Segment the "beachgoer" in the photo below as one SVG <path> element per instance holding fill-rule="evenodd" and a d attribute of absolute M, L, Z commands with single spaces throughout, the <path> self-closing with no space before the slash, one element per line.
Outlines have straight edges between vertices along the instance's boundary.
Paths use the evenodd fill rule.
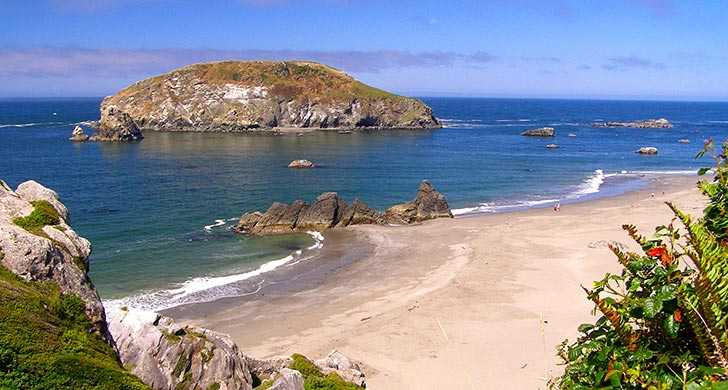
<path fill-rule="evenodd" d="M 558 202 L 554 205 L 553 210 L 556 212 L 560 211 L 560 202 Z"/>

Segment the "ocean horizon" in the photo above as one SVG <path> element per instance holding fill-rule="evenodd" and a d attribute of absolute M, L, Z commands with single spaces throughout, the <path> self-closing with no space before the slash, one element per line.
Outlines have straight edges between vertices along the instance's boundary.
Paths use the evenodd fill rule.
<path fill-rule="evenodd" d="M 312 200 L 321 192 L 336 191 L 348 201 L 358 198 L 379 210 L 414 198 L 419 181 L 429 179 L 448 199 L 455 215 L 500 212 L 563 204 L 616 195 L 644 187 L 646 176 L 657 174 L 689 174 L 710 163 L 693 159 L 707 137 L 722 139 L 728 135 L 728 103 L 663 101 L 420 97 L 443 123 L 443 129 L 404 131 L 372 131 L 341 134 L 334 132 L 314 132 L 302 137 L 290 136 L 273 137 L 232 134 L 168 133 L 146 132 L 144 142 L 127 144 L 71 143 L 67 140 L 75 124 L 98 119 L 99 98 L 40 98 L 0 99 L 0 151 L 11 158 L 0 161 L 1 178 L 13 187 L 30 178 L 56 190 L 69 208 L 75 229 L 94 243 L 90 273 L 102 297 L 109 302 L 155 310 L 246 293 L 235 284 L 303 258 L 326 244 L 323 236 L 314 233 L 266 237 L 241 237 L 229 231 L 243 212 L 266 209 L 274 201 Z M 593 128 L 591 123 L 609 120 L 634 120 L 667 117 L 675 126 L 667 129 Z M 557 128 L 554 138 L 521 137 L 521 131 L 544 126 Z M 319 167 L 312 170 L 288 170 L 288 161 L 302 158 L 314 161 Z M 643 145 L 659 148 L 657 156 L 641 156 L 634 152 Z M 552 143 L 560 145 L 558 149 L 545 148 Z"/>

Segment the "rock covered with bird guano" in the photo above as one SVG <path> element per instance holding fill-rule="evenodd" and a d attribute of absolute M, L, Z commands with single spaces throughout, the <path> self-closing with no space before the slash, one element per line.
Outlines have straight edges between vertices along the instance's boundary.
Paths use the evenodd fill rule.
<path fill-rule="evenodd" d="M 672 123 L 668 120 L 664 118 L 658 119 L 652 119 L 632 121 L 618 121 L 596 122 L 591 126 L 598 128 L 667 128 L 671 128 L 673 127 Z"/>
<path fill-rule="evenodd" d="M 521 133 L 522 136 L 541 137 L 551 137 L 555 136 L 555 129 L 551 127 L 540 127 L 542 128 L 530 129 L 525 131 Z"/>
<path fill-rule="evenodd" d="M 257 211 L 244 213 L 233 231 L 242 234 L 261 235 L 290 233 L 294 232 L 323 231 L 335 227 L 339 228 L 348 226 L 366 224 L 408 224 L 436 218 L 453 217 L 446 199 L 443 194 L 435 190 L 431 183 L 423 181 L 420 185 L 416 198 L 410 202 L 393 206 L 383 214 L 371 208 L 365 203 L 356 198 L 350 206 L 336 192 L 327 192 L 320 195 L 309 205 L 299 199 L 290 205 L 274 202 L 264 214 Z"/>
<path fill-rule="evenodd" d="M 151 388 L 157 390 L 195 389 L 246 390 L 252 389 L 252 378 L 245 358 L 228 336 L 203 328 L 176 324 L 172 319 L 153 312 L 136 309 L 122 308 L 110 309 L 108 314 L 109 328 L 118 346 L 120 359 L 124 366 Z"/>
<path fill-rule="evenodd" d="M 132 116 L 115 105 L 109 104 L 105 104 L 106 98 L 101 108 L 101 119 L 94 135 L 89 139 L 92 141 L 110 141 L 127 142 L 141 140 L 143 136 L 139 127 Z"/>
<path fill-rule="evenodd" d="M 91 331 L 96 332 L 113 346 L 113 342 L 107 331 L 105 312 L 98 294 L 87 275 L 91 250 L 90 242 L 76 233 L 69 224 L 69 214 L 67 209 L 60 201 L 56 192 L 45 187 L 34 181 L 23 182 L 14 192 L 4 181 L 0 180 L 0 253 L 0 264 L 22 278 L 31 281 L 51 281 L 58 285 L 61 293 L 77 295 L 84 301 L 86 312 L 92 325 Z"/>
<path fill-rule="evenodd" d="M 338 129 L 359 128 L 396 128 L 419 129 L 442 127 L 430 108 L 419 100 L 396 95 L 365 85 L 343 72 L 325 65 L 312 62 L 290 61 L 285 62 L 263 61 L 227 61 L 191 65 L 135 83 L 103 100 L 97 140 L 132 140 L 142 138 L 138 129 L 164 131 L 231 131 L 258 132 L 262 130 L 304 128 Z"/>
<path fill-rule="evenodd" d="M 636 153 L 646 155 L 655 155 L 658 153 L 658 149 L 655 147 L 642 147 L 636 151 Z"/>
<path fill-rule="evenodd" d="M 82 127 L 77 125 L 73 128 L 72 134 L 69 140 L 75 142 L 84 142 L 88 140 L 89 136 L 87 135 Z"/>
<path fill-rule="evenodd" d="M 388 223 L 395 224 L 409 224 L 437 218 L 451 218 L 453 217 L 447 201 L 444 195 L 436 190 L 429 181 L 423 181 L 420 185 L 416 198 L 410 202 L 393 206 L 388 209 L 384 214 L 384 218 Z"/>
<path fill-rule="evenodd" d="M 290 168 L 303 169 L 309 168 L 313 168 L 315 167 L 314 163 L 309 160 L 301 159 L 303 160 L 294 160 L 289 163 L 288 167 Z"/>

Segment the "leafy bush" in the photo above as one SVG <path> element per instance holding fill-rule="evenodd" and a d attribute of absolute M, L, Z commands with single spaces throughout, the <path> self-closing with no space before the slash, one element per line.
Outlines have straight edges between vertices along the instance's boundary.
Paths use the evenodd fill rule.
<path fill-rule="evenodd" d="M 641 248 L 642 253 L 624 252 L 617 246 L 609 246 L 623 267 L 621 274 L 607 274 L 589 290 L 585 289 L 588 297 L 602 315 L 594 324 L 584 324 L 579 327 L 581 335 L 572 345 L 565 341 L 557 348 L 566 365 L 564 375 L 550 383 L 552 388 L 575 389 L 605 388 L 610 389 L 675 389 L 728 388 L 728 293 L 728 217 L 727 211 L 728 181 L 728 141 L 717 155 L 714 180 L 700 182 L 698 186 L 709 201 L 702 218 L 696 221 L 672 204 L 668 203 L 675 216 L 672 223 L 657 228 L 653 238 L 644 238 L 630 224 L 623 227 Z M 712 143 L 707 143 L 702 155 L 712 147 Z M 684 234 L 674 223 L 682 225 Z"/>
<path fill-rule="evenodd" d="M 305 390 L 360 390 L 363 388 L 343 380 L 340 376 L 335 373 L 330 373 L 325 376 L 316 365 L 304 356 L 300 354 L 294 354 L 290 357 L 294 360 L 288 367 L 300 372 L 304 378 L 304 386 Z"/>
<path fill-rule="evenodd" d="M 28 216 L 15 218 L 13 223 L 34 234 L 39 235 L 44 235 L 42 231 L 43 227 L 49 225 L 58 225 L 60 222 L 60 217 L 56 209 L 47 201 L 42 200 L 31 202 L 35 209 Z"/>

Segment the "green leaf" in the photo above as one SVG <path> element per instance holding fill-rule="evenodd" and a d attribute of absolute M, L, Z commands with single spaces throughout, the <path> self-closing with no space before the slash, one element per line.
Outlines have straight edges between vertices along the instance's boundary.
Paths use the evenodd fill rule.
<path fill-rule="evenodd" d="M 663 328 L 669 336 L 674 338 L 677 337 L 680 326 L 679 322 L 675 321 L 674 316 L 670 315 L 664 319 L 663 324 Z"/>
<path fill-rule="evenodd" d="M 643 307 L 643 311 L 645 318 L 650 319 L 654 318 L 662 309 L 662 305 L 663 301 L 656 296 L 649 298 L 645 299 L 642 306 Z"/>
<path fill-rule="evenodd" d="M 705 175 L 706 173 L 710 171 L 711 168 L 705 167 L 698 169 L 698 175 L 701 176 Z"/>

